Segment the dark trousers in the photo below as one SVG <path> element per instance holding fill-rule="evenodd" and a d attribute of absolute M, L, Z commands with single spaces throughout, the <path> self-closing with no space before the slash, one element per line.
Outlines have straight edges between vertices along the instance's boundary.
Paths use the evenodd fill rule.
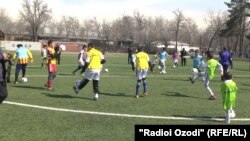
<path fill-rule="evenodd" d="M 186 64 L 186 58 L 181 58 L 181 62 L 182 66 L 185 66 Z"/>
<path fill-rule="evenodd" d="M 15 78 L 15 82 L 17 82 L 19 73 L 22 69 L 22 77 L 25 77 L 26 73 L 26 70 L 27 64 L 17 64 L 16 67 Z"/>
<path fill-rule="evenodd" d="M 61 54 L 57 54 L 56 56 L 57 64 L 60 64 L 60 58 Z"/>
<path fill-rule="evenodd" d="M 128 57 L 128 64 L 131 64 L 133 60 L 132 59 L 132 54 L 129 54 Z"/>
<path fill-rule="evenodd" d="M 81 70 L 80 74 L 81 72 L 81 75 L 84 71 L 84 70 L 83 66 L 80 66 L 80 65 L 71 73 L 75 74 L 78 70 Z"/>
<path fill-rule="evenodd" d="M 7 70 L 7 83 L 9 83 L 10 82 L 11 70 L 12 65 L 8 65 Z"/>
<path fill-rule="evenodd" d="M 7 98 L 8 95 L 6 82 L 4 81 L 0 81 L 0 105 L 2 102 L 3 101 Z"/>

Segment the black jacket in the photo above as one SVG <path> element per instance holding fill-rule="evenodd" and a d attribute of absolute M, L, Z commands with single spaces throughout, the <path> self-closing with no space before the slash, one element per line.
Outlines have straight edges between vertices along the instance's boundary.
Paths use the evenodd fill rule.
<path fill-rule="evenodd" d="M 6 73 L 5 62 L 3 58 L 3 52 L 1 48 L 0 49 L 0 82 L 5 81 Z"/>

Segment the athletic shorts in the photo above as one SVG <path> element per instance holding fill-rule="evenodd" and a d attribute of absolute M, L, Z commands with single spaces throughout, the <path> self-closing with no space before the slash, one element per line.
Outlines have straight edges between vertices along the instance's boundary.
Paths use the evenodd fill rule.
<path fill-rule="evenodd" d="M 100 75 L 101 69 L 87 69 L 85 73 L 84 78 L 90 80 L 100 80 Z"/>
<path fill-rule="evenodd" d="M 136 71 L 137 75 L 137 80 L 142 80 L 140 79 L 146 78 L 148 70 L 149 69 L 141 69 L 143 70 L 138 70 Z"/>

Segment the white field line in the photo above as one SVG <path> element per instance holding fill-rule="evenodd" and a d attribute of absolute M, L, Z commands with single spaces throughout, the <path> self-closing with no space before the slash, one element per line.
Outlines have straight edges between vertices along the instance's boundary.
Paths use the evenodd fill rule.
<path fill-rule="evenodd" d="M 160 78 L 169 77 L 189 77 L 192 75 L 188 74 L 180 74 L 176 75 L 175 73 L 175 75 L 171 74 L 163 74 L 165 75 L 157 74 L 152 74 L 154 75 L 149 74 L 149 75 L 146 76 L 149 77 L 162 77 Z M 110 74 L 103 72 L 103 74 L 101 74 L 101 77 L 129 77 L 134 76 L 135 78 L 135 74 L 123 73 L 125 74 Z M 79 74 L 80 75 L 73 75 L 69 73 L 70 74 L 60 74 L 60 73 L 56 76 L 59 77 L 83 77 Z M 40 74 L 42 75 L 26 75 L 26 77 L 48 77 L 48 75 L 43 74 L 45 75 Z M 246 77 L 246 76 L 248 77 L 249 75 L 234 75 L 237 77 Z M 14 75 L 10 75 L 13 77 L 14 77 Z"/>
<path fill-rule="evenodd" d="M 28 104 L 22 103 L 13 102 L 7 101 L 2 102 L 5 104 L 7 104 L 19 106 L 33 108 L 47 110 L 55 111 L 66 112 L 76 113 L 87 114 L 97 115 L 110 116 L 123 117 L 136 118 L 153 119 L 158 119 L 175 120 L 195 120 L 212 121 L 224 121 L 224 119 L 222 118 L 209 118 L 187 117 L 174 117 L 156 116 L 138 115 L 129 114 L 111 113 L 100 112 L 88 111 L 76 110 L 68 109 L 58 108 L 42 106 Z M 236 118 L 234 119 L 230 119 L 233 121 L 250 121 L 250 118 Z"/>

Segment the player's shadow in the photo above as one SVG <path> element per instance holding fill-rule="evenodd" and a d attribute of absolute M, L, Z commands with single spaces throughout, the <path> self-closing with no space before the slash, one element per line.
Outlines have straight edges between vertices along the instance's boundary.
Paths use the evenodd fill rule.
<path fill-rule="evenodd" d="M 61 73 L 57 75 L 64 76 L 72 76 L 73 74 L 72 73 L 68 74 L 70 73 L 67 74 L 65 73 Z"/>
<path fill-rule="evenodd" d="M 45 90 L 45 88 L 43 87 L 36 87 L 32 86 L 20 85 L 12 85 L 12 87 L 18 88 L 31 89 L 41 90 Z"/>
<path fill-rule="evenodd" d="M 180 118 L 192 120 L 206 121 L 217 122 L 224 123 L 224 117 L 222 116 L 215 117 L 207 116 L 193 116 L 179 115 L 171 115 L 176 118 L 177 118 L 181 119 Z"/>
<path fill-rule="evenodd" d="M 250 84 L 243 84 L 243 83 L 240 85 L 246 86 L 250 86 Z"/>
<path fill-rule="evenodd" d="M 179 97 L 192 98 L 203 99 L 207 99 L 205 98 L 198 97 L 186 95 L 178 92 L 167 92 L 160 95 L 162 95 L 175 97 Z"/>
<path fill-rule="evenodd" d="M 125 94 L 126 93 L 118 93 L 114 94 L 110 93 L 101 92 L 100 95 L 112 96 L 123 97 L 133 97 L 133 96 Z"/>
<path fill-rule="evenodd" d="M 250 77 L 245 77 L 237 76 L 233 76 L 233 78 L 240 79 L 245 79 L 249 80 L 250 78 Z"/>
<path fill-rule="evenodd" d="M 44 93 L 40 93 L 42 94 L 52 98 L 58 98 L 67 99 L 71 99 L 75 98 L 79 99 L 94 100 L 93 98 L 86 98 L 77 96 L 73 96 L 66 94 L 56 94 Z"/>
<path fill-rule="evenodd" d="M 185 79 L 181 78 L 183 79 L 173 78 L 165 78 L 162 80 L 169 80 L 173 81 L 171 80 L 176 81 L 191 81 L 187 78 Z"/>

